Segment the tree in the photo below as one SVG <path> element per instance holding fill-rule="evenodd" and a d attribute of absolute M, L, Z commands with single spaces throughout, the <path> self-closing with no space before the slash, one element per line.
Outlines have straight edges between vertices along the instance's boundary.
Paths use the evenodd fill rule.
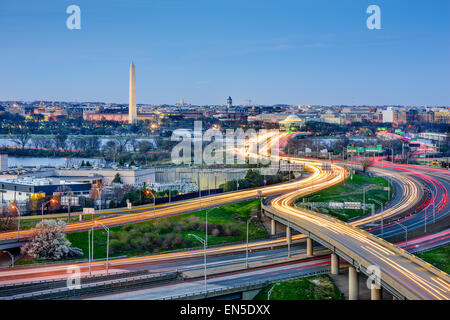
<path fill-rule="evenodd" d="M 140 152 L 142 153 L 146 153 L 152 149 L 153 149 L 153 144 L 146 140 L 141 140 L 143 141 L 139 141 L 138 146 Z"/>
<path fill-rule="evenodd" d="M 10 136 L 10 139 L 15 143 L 21 147 L 23 150 L 31 138 L 31 136 L 28 131 L 25 130 L 19 134 L 13 135 L 15 136 Z"/>
<path fill-rule="evenodd" d="M 65 150 L 67 146 L 67 138 L 68 138 L 66 134 L 58 134 L 54 137 L 55 145 L 56 149 L 63 150 Z"/>
<path fill-rule="evenodd" d="M 86 143 L 85 151 L 95 151 L 99 150 L 100 146 L 100 140 L 99 138 L 95 136 L 91 136 L 84 139 Z"/>
<path fill-rule="evenodd" d="M 127 151 L 127 146 L 129 143 L 131 139 L 131 137 L 125 137 L 121 138 L 118 138 L 114 139 L 114 141 L 117 147 L 117 152 L 122 152 Z"/>
<path fill-rule="evenodd" d="M 264 181 L 263 177 L 262 176 L 258 170 L 254 170 L 250 169 L 246 174 L 245 179 L 248 183 L 250 188 L 251 187 L 257 187 L 263 185 Z"/>
<path fill-rule="evenodd" d="M 1 207 L 0 212 L 0 231 L 7 231 L 16 230 L 17 228 L 17 212 L 10 209 L 10 207 Z"/>
<path fill-rule="evenodd" d="M 122 181 L 119 173 L 116 173 L 112 181 L 114 183 L 122 183 Z"/>
<path fill-rule="evenodd" d="M 70 242 L 66 237 L 64 232 L 65 224 L 62 220 L 44 220 L 36 225 L 36 226 L 31 237 L 31 241 L 21 247 L 21 254 L 26 254 L 35 259 L 40 260 L 44 259 L 53 260 L 58 260 L 70 256 Z"/>
<path fill-rule="evenodd" d="M 113 157 L 113 162 L 117 161 L 116 160 L 116 156 L 118 151 L 117 146 L 117 145 L 114 141 L 110 140 L 106 142 L 106 150 L 108 154 L 109 154 L 112 159 Z"/>

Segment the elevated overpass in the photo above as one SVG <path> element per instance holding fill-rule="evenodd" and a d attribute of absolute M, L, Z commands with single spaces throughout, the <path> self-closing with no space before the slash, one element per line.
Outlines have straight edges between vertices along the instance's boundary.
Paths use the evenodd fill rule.
<path fill-rule="evenodd" d="M 339 262 L 339 257 L 344 259 L 350 264 L 349 271 L 349 283 L 350 299 L 358 299 L 358 282 L 360 271 L 369 277 L 373 275 L 375 270 L 379 270 L 380 287 L 372 285 L 372 299 L 378 299 L 381 294 L 381 286 L 399 299 L 426 300 L 435 299 L 450 300 L 450 277 L 444 272 L 439 270 L 411 254 L 384 240 L 356 227 L 329 216 L 305 209 L 296 208 L 292 206 L 297 198 L 308 194 L 307 190 L 301 189 L 280 196 L 272 200 L 269 205 L 262 205 L 263 211 L 274 223 L 278 222 L 286 226 L 287 241 L 289 244 L 293 229 L 307 236 L 307 253 L 313 256 L 313 241 L 316 241 L 332 251 L 331 267 L 332 273 L 337 273 Z M 334 176 L 330 179 L 344 180 L 348 172 L 342 167 L 333 165 Z M 316 191 L 326 187 L 325 183 L 317 183 Z M 320 172 L 320 168 L 313 166 L 308 166 L 311 170 Z"/>

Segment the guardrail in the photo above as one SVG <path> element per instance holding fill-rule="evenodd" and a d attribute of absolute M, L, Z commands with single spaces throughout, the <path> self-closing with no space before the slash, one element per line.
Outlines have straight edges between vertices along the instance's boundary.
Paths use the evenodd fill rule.
<path fill-rule="evenodd" d="M 83 284 L 81 284 L 81 289 L 75 289 L 67 287 L 53 289 L 30 293 L 11 296 L 3 298 L 0 298 L 0 300 L 30 300 L 61 299 L 68 299 L 83 296 L 88 296 L 110 292 L 122 289 L 145 287 L 156 284 L 178 280 L 179 276 L 179 272 L 172 272 L 170 273 L 164 273 L 148 275 L 137 276 L 112 280 Z"/>
<path fill-rule="evenodd" d="M 225 288 L 221 288 L 212 290 L 208 290 L 205 296 L 205 291 L 201 291 L 182 295 L 172 296 L 163 298 L 160 300 L 194 300 L 217 297 L 235 293 L 240 292 L 244 292 L 252 290 L 261 289 L 270 284 L 280 281 L 285 281 L 312 276 L 316 275 L 321 274 L 329 273 L 329 270 L 323 270 L 319 271 L 311 272 L 300 275 L 290 276 L 283 276 L 282 274 L 278 277 L 274 279 L 269 280 L 249 282 L 236 286 L 230 286 Z"/>
<path fill-rule="evenodd" d="M 37 291 L 41 291 L 50 289 L 54 289 L 64 287 L 67 285 L 67 278 L 59 278 L 61 279 L 46 280 L 34 281 L 1 285 L 0 286 L 0 298 L 20 294 L 24 294 Z M 148 270 L 136 270 L 138 271 L 124 272 L 119 272 L 111 273 L 107 275 L 97 275 L 89 277 L 84 277 L 80 279 L 83 284 L 91 283 L 122 278 L 126 278 L 136 276 L 148 274 Z"/>

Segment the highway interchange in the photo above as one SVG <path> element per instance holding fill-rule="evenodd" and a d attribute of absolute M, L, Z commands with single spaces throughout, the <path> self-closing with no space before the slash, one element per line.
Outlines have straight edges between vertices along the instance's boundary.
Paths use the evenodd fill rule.
<path fill-rule="evenodd" d="M 330 171 L 321 171 L 322 163 L 311 159 L 294 159 L 290 156 L 291 161 L 301 161 L 313 173 L 306 178 L 284 184 L 211 196 L 157 206 L 155 211 L 151 206 L 134 209 L 136 213 L 122 215 L 117 211 L 111 216 L 102 219 L 103 223 L 109 226 L 131 223 L 198 210 L 257 197 L 260 190 L 263 196 L 276 197 L 271 201 L 272 207 L 288 218 L 293 224 L 297 222 L 303 226 L 333 238 L 340 243 L 344 243 L 354 253 L 358 253 L 378 265 L 383 265 L 383 272 L 399 281 L 419 299 L 449 299 L 448 275 L 442 279 L 412 266 L 395 252 L 375 242 L 353 226 L 366 227 L 373 217 L 366 217 L 352 222 L 350 227 L 307 210 L 291 207 L 292 203 L 299 197 L 313 193 L 319 190 L 341 182 L 348 176 L 348 172 L 336 162 Z M 383 218 L 387 219 L 398 216 L 402 223 L 413 229 L 423 225 L 426 213 L 429 223 L 433 223 L 433 202 L 435 203 L 434 218 L 438 221 L 448 216 L 448 174 L 442 170 L 432 170 L 421 167 L 394 165 L 379 161 L 375 163 L 373 171 L 382 175 L 389 175 L 403 189 L 396 194 L 400 195 L 390 206 L 383 211 Z M 203 250 L 192 250 L 184 252 L 170 253 L 162 255 L 117 259 L 111 260 L 111 265 L 118 268 L 155 263 L 159 260 L 164 263 L 170 259 L 198 259 Z M 64 264 L 55 266 L 29 267 L 0 272 L 0 281 L 9 279 L 14 273 L 14 278 L 24 279 L 49 273 L 57 274 L 65 268 Z M 432 195 L 433 201 L 427 201 L 413 213 L 408 213 L 405 218 L 401 215 L 421 199 L 423 190 L 420 184 L 425 184 L 434 191 Z M 238 253 L 245 249 L 243 245 L 232 245 L 208 249 L 208 254 Z M 384 224 L 384 238 L 404 232 L 397 223 L 392 222 Z M 67 224 L 67 232 L 91 229 L 92 221 Z M 438 237 L 431 236 L 423 241 L 429 245 L 430 241 L 445 241 L 449 235 L 444 229 Z M 0 233 L 0 241 L 17 239 L 17 232 Z M 278 239 L 252 244 L 251 246 L 266 246 L 277 243 L 283 243 L 286 239 Z M 410 242 L 408 248 L 415 249 L 421 242 Z M 370 231 L 378 236 L 381 228 L 375 227 Z M 27 237 L 32 231 L 21 231 L 21 237 Z M 304 235 L 295 235 L 292 240 L 303 239 Z M 378 222 L 382 217 L 378 212 L 374 219 Z M 93 264 L 103 266 L 105 261 L 98 261 Z M 86 268 L 86 262 L 79 265 Z M 277 252 L 272 250 L 273 255 Z"/>

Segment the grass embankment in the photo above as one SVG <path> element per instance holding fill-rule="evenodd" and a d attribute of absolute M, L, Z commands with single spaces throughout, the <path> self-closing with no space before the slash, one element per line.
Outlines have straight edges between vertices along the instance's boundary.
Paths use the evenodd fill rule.
<path fill-rule="evenodd" d="M 320 275 L 297 279 L 279 282 L 279 286 L 274 283 L 262 289 L 254 299 L 255 300 L 267 300 L 268 293 L 271 288 L 275 286 L 270 296 L 270 300 L 343 300 L 338 289 L 332 280 L 328 275 Z"/>
<path fill-rule="evenodd" d="M 445 272 L 450 274 L 450 245 L 447 245 L 447 246 L 436 249 L 426 252 L 417 255 L 418 257 L 427 262 L 444 271 Z"/>
<path fill-rule="evenodd" d="M 205 230 L 205 210 L 138 223 L 114 227 L 110 227 L 110 257 L 119 256 L 132 256 L 157 253 L 166 251 L 189 248 L 202 247 L 200 243 L 188 234 L 194 234 L 204 238 Z M 259 200 L 252 200 L 218 207 L 208 210 L 208 246 L 231 243 L 243 243 L 246 239 L 246 222 L 248 216 L 255 215 L 260 205 Z M 70 233 L 66 235 L 73 247 L 77 247 L 83 249 L 83 256 L 75 259 L 88 259 L 88 231 L 82 232 Z M 106 254 L 107 232 L 102 229 L 94 230 L 94 259 L 105 258 Z M 249 239 L 253 240 L 268 237 L 267 231 L 254 218 L 249 226 Z M 25 260 L 20 264 L 27 264 L 31 262 Z"/>
<path fill-rule="evenodd" d="M 392 198 L 392 185 L 390 185 L 386 179 L 379 177 L 373 177 L 361 175 L 353 175 L 353 179 L 348 179 L 347 181 L 340 184 L 321 191 L 307 197 L 306 201 L 317 202 L 359 202 L 363 203 L 363 188 L 366 189 L 365 195 L 366 203 L 375 205 L 375 211 L 381 206 L 375 201 L 370 199 L 374 199 L 381 203 L 386 203 L 388 200 L 388 192 L 383 189 L 389 185 L 391 189 L 390 195 Z M 317 207 L 314 209 L 322 213 L 329 214 L 338 218 L 343 221 L 347 221 L 352 218 L 357 217 L 366 213 L 370 213 L 369 209 L 365 212 L 361 209 L 334 209 L 322 207 Z M 299 206 L 303 202 L 303 198 L 300 198 L 297 203 Z"/>

